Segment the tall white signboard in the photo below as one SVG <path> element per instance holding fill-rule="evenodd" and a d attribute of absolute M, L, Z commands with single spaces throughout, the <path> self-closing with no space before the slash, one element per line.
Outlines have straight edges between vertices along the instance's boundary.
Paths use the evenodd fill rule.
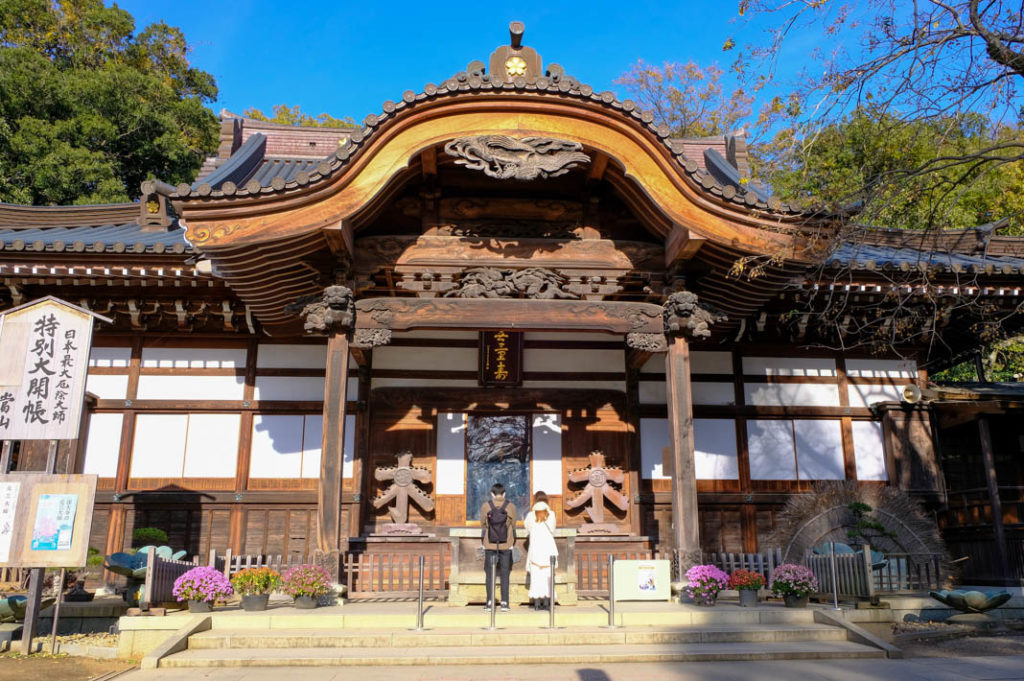
<path fill-rule="evenodd" d="M 9 310 L 0 319 L 0 440 L 48 440 L 77 438 L 86 380 L 93 322 L 97 315 L 54 298 L 49 297 Z"/>

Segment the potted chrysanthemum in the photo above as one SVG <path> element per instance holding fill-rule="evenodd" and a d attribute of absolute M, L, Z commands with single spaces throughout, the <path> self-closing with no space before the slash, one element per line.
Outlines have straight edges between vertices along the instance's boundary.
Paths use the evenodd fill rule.
<path fill-rule="evenodd" d="M 756 606 L 759 600 L 758 595 L 759 590 L 765 586 L 765 579 L 760 573 L 744 569 L 738 569 L 733 571 L 729 578 L 729 587 L 737 590 L 739 594 L 739 600 L 740 606 L 747 607 Z"/>
<path fill-rule="evenodd" d="M 278 572 L 268 567 L 242 569 L 231 577 L 231 583 L 235 593 L 241 596 L 241 604 L 244 611 L 261 611 L 266 610 L 271 592 L 281 584 L 281 578 Z"/>
<path fill-rule="evenodd" d="M 281 590 L 294 598 L 295 607 L 308 609 L 316 607 L 320 596 L 328 594 L 331 589 L 331 579 L 327 570 L 320 566 L 306 564 L 293 567 L 283 573 Z"/>
<path fill-rule="evenodd" d="M 812 571 L 805 566 L 796 564 L 781 564 L 772 572 L 770 587 L 775 596 L 782 596 L 786 607 L 799 608 L 807 607 L 808 596 L 818 590 L 818 582 Z"/>
<path fill-rule="evenodd" d="M 695 604 L 703 606 L 714 606 L 719 592 L 728 587 L 729 575 L 714 565 L 695 565 L 687 570 L 686 575 L 688 582 L 687 591 Z"/>
<path fill-rule="evenodd" d="M 234 593 L 230 582 L 221 572 L 210 566 L 200 566 L 189 570 L 175 580 L 172 590 L 174 597 L 180 602 L 188 602 L 189 612 L 210 612 L 211 606 L 216 600 L 226 598 Z"/>

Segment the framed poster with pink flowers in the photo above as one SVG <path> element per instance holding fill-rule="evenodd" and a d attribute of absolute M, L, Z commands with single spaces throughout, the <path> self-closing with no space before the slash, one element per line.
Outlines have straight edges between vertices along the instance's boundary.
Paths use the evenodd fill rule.
<path fill-rule="evenodd" d="M 40 473 L 13 473 L 0 476 L 0 494 L 0 509 L 3 513 L 0 524 L 0 550 L 0 566 L 34 568 L 80 567 L 86 564 L 97 480 L 97 475 L 48 474 Z"/>

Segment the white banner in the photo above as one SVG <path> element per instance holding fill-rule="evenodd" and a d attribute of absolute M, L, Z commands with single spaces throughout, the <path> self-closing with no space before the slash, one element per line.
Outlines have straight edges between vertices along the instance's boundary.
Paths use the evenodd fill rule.
<path fill-rule="evenodd" d="M 47 298 L 9 311 L 0 318 L 0 371 L 0 440 L 26 440 L 77 439 L 88 367 L 93 317 L 92 313 L 51 298 Z"/>

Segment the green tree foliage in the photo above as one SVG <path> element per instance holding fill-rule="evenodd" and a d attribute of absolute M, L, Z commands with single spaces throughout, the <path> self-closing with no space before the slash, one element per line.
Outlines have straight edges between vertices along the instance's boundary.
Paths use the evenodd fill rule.
<path fill-rule="evenodd" d="M 963 164 L 958 160 L 991 147 L 996 140 L 1024 140 L 1024 130 L 1017 126 L 993 126 L 985 116 L 977 113 L 921 120 L 904 120 L 868 107 L 860 107 L 839 121 L 817 130 L 789 127 L 755 150 L 759 174 L 784 201 L 807 207 L 823 206 L 835 212 L 853 211 L 857 222 L 893 228 L 918 229 L 962 229 L 1006 218 L 1007 224 L 1002 233 L 1024 234 L 1024 196 L 1019 190 L 1024 180 L 1024 161 L 1007 158 L 1001 163 Z"/>
<path fill-rule="evenodd" d="M 115 6 L 107 7 L 99 0 L 5 0 L 0 3 L 0 201 L 35 205 L 107 203 L 138 198 L 140 182 L 152 175 L 171 183 L 192 181 L 205 156 L 217 148 L 217 118 L 204 104 L 215 99 L 218 91 L 211 75 L 189 65 L 187 40 L 179 29 L 159 21 L 136 34 L 133 16 Z"/>
<path fill-rule="evenodd" d="M 683 64 L 667 62 L 660 67 L 638 61 L 629 71 L 614 81 L 625 88 L 640 107 L 654 114 L 659 123 L 669 125 L 673 137 L 700 137 L 725 134 L 734 130 L 744 118 L 750 115 L 753 98 L 740 89 L 736 89 L 727 94 L 721 81 L 724 71 L 715 65 L 704 68 L 692 61 Z"/>
<path fill-rule="evenodd" d="M 293 126 L 309 127 L 354 128 L 358 124 L 350 117 L 336 118 L 324 112 L 315 117 L 302 111 L 299 105 L 291 107 L 285 104 L 280 104 L 273 107 L 273 116 L 268 116 L 262 110 L 255 108 L 250 108 L 244 111 L 243 115 L 252 119 Z"/>

